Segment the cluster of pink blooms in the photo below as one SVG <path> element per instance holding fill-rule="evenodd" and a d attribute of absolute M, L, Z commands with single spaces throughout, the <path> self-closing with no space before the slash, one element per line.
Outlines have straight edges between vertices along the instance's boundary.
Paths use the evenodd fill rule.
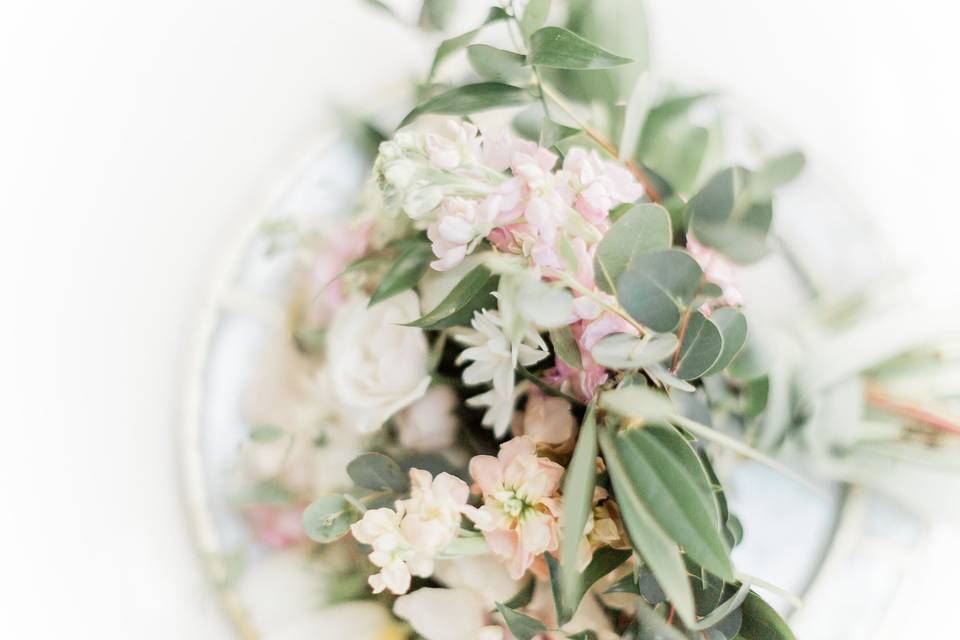
<path fill-rule="evenodd" d="M 450 135 L 402 133 L 382 145 L 376 171 L 388 204 L 406 213 L 418 227 L 426 230 L 437 259 L 430 265 L 438 271 L 454 268 L 485 239 L 503 253 L 523 256 L 548 279 L 558 272 L 566 272 L 596 296 L 606 296 L 595 287 L 592 261 L 598 241 L 609 228 L 610 208 L 637 200 L 645 192 L 629 171 L 613 162 L 602 160 L 596 152 L 572 147 L 556 169 L 558 156 L 532 142 L 514 137 L 506 130 L 485 138 L 473 124 L 450 120 L 447 125 Z M 606 379 L 606 371 L 594 362 L 589 351 L 604 336 L 617 332 L 636 332 L 628 323 L 613 313 L 607 312 L 595 300 L 572 291 L 575 297 L 571 328 L 581 347 L 582 366 L 575 368 L 559 359 L 548 377 L 566 391 L 587 400 Z M 570 254 L 577 264 L 570 264 Z"/>

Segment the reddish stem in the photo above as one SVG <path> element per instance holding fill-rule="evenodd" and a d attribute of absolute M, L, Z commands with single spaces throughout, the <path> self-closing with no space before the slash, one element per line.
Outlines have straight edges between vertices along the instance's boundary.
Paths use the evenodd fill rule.
<path fill-rule="evenodd" d="M 865 393 L 866 400 L 869 405 L 915 420 L 930 427 L 958 435 L 960 435 L 960 424 L 943 416 L 891 395 L 874 384 L 868 382 Z"/>

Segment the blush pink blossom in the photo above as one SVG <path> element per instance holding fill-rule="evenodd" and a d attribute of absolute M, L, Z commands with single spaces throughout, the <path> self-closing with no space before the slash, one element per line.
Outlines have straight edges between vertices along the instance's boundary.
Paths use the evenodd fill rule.
<path fill-rule="evenodd" d="M 493 230 L 493 222 L 499 211 L 498 207 L 499 199 L 491 197 L 480 202 L 458 197 L 448 197 L 441 204 L 437 221 L 430 225 L 427 231 L 427 235 L 431 242 L 433 251 L 438 259 L 430 264 L 432 268 L 439 271 L 449 270 L 461 263 L 467 254 L 471 253 L 479 242 Z"/>
<path fill-rule="evenodd" d="M 734 263 L 715 250 L 700 243 L 692 234 L 688 233 L 686 249 L 700 266 L 708 280 L 720 286 L 723 292 L 721 297 L 704 304 L 703 309 L 708 315 L 714 306 L 727 305 L 735 306 L 743 304 L 743 297 L 737 285 Z"/>
<path fill-rule="evenodd" d="M 246 513 L 256 537 L 265 544 L 274 549 L 283 549 L 309 541 L 302 523 L 302 516 L 303 508 L 295 506 L 260 504 L 249 508 Z"/>
<path fill-rule="evenodd" d="M 368 246 L 372 225 L 366 224 L 361 226 L 350 226 L 342 225 L 333 228 L 325 238 L 322 250 L 317 253 L 310 268 L 308 283 L 308 292 L 310 296 L 307 303 L 306 322 L 312 326 L 325 326 L 338 308 L 346 301 L 346 294 L 343 283 L 338 276 L 350 262 L 364 254 Z"/>
<path fill-rule="evenodd" d="M 497 457 L 483 455 L 474 457 L 470 463 L 470 474 L 482 493 L 484 503 L 480 510 L 486 516 L 477 525 L 482 532 L 492 552 L 506 562 L 511 578 L 520 579 L 542 553 L 557 550 L 559 543 L 560 499 L 558 495 L 563 469 L 560 465 L 536 454 L 536 444 L 532 438 L 521 436 L 502 444 Z"/>
<path fill-rule="evenodd" d="M 633 202 L 644 193 L 643 187 L 637 182 L 628 170 L 611 162 L 601 160 L 596 151 L 573 147 L 565 157 L 562 171 L 569 179 L 569 187 L 573 195 L 574 208 L 593 224 L 604 224 L 612 207 L 620 203 Z"/>

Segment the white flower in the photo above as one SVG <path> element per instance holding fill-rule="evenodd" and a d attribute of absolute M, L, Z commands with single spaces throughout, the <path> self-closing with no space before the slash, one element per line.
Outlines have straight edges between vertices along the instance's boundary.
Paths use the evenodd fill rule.
<path fill-rule="evenodd" d="M 451 171 L 462 165 L 477 162 L 480 156 L 482 140 L 478 135 L 478 128 L 471 123 L 451 119 L 446 122 L 446 126 L 453 138 L 432 134 L 428 134 L 425 139 L 425 148 L 431 163 L 437 169 Z"/>
<path fill-rule="evenodd" d="M 351 526 L 351 531 L 356 541 L 373 547 L 368 559 L 376 566 L 380 568 L 380 572 L 369 577 L 368 581 L 374 593 L 380 593 L 386 589 L 396 594 L 403 594 L 409 590 L 412 573 L 422 577 L 429 576 L 432 571 L 432 561 L 419 556 L 406 539 L 400 528 L 403 513 L 387 508 L 378 508 L 366 512 L 361 520 Z"/>
<path fill-rule="evenodd" d="M 430 382 L 427 371 L 428 343 L 421 329 L 400 326 L 420 316 L 418 297 L 413 291 L 407 291 L 370 307 L 366 297 L 357 297 L 347 302 L 334 317 L 328 333 L 328 368 L 334 392 L 342 407 L 342 412 L 357 432 L 366 433 L 374 431 L 393 415 L 424 395 Z"/>
<path fill-rule="evenodd" d="M 530 366 L 547 357 L 549 352 L 542 338 L 533 329 L 527 329 L 519 338 L 512 341 L 504 334 L 500 315 L 494 311 L 485 310 L 476 313 L 471 323 L 474 330 L 464 330 L 454 337 L 459 343 L 469 346 L 458 357 L 457 362 L 472 361 L 462 372 L 463 381 L 469 386 L 492 382 L 493 390 L 470 399 L 469 404 L 491 407 L 483 418 L 483 424 L 492 427 L 498 436 L 505 434 L 511 421 L 514 400 L 515 372 L 517 365 Z"/>
<path fill-rule="evenodd" d="M 471 640 L 475 638 L 485 639 L 499 637 L 485 630 L 489 621 L 489 609 L 481 598 L 469 589 L 422 588 L 398 598 L 394 605 L 393 611 L 398 617 L 407 621 L 418 635 L 428 640 Z"/>
<path fill-rule="evenodd" d="M 419 452 L 445 451 L 455 444 L 459 422 L 454 412 L 458 404 L 458 396 L 449 385 L 437 385 L 430 388 L 424 396 L 395 417 L 401 446 Z"/>

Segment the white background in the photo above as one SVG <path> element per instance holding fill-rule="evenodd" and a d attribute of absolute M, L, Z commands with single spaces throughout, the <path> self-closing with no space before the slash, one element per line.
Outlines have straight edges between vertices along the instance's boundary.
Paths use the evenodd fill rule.
<path fill-rule="evenodd" d="M 192 552 L 179 496 L 176 441 L 185 349 L 219 251 L 242 217 L 261 205 L 278 177 L 320 133 L 330 103 L 348 104 L 424 65 L 428 53 L 411 32 L 353 0 L 90 2 L 35 0 L 0 7 L 0 246 L 0 394 L 4 436 L 0 444 L 0 636 L 7 638 L 228 638 Z M 960 58 L 956 9 L 941 1 L 651 0 L 656 65 L 730 90 L 790 131 L 839 184 L 845 185 L 888 230 L 903 254 L 956 272 L 956 181 L 960 102 L 955 65 Z"/>

